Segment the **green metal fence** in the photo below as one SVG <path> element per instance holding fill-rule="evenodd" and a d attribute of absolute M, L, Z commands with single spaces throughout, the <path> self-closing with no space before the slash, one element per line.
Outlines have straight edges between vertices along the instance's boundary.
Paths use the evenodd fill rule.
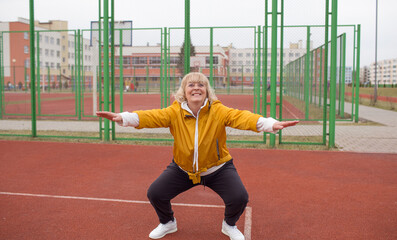
<path fill-rule="evenodd" d="M 30 137 L 84 137 L 109 140 L 172 141 L 168 133 L 143 136 L 135 132 L 127 134 L 118 131 L 115 124 L 105 119 L 100 119 L 97 132 L 93 136 L 37 131 L 37 119 L 96 120 L 95 110 L 119 112 L 131 110 L 128 104 L 133 97 L 159 93 L 158 108 L 164 108 L 171 104 L 172 93 L 176 91 L 184 74 L 190 71 L 200 71 L 207 75 L 218 96 L 246 96 L 252 104 L 247 110 L 281 120 L 300 119 L 301 125 L 321 129 L 311 137 L 310 130 L 302 133 L 303 137 L 292 137 L 297 134 L 281 130 L 278 135 L 264 134 L 250 138 L 246 136 L 233 138 L 230 142 L 265 143 L 269 140 L 271 146 L 275 146 L 277 137 L 279 144 L 320 144 L 335 147 L 335 121 L 358 121 L 358 94 L 360 46 L 360 25 L 337 25 L 337 0 L 324 0 L 324 25 L 284 25 L 284 0 L 265 1 L 265 25 L 251 26 L 228 26 L 190 27 L 190 1 L 185 0 L 185 27 L 132 28 L 135 43 L 131 46 L 123 46 L 123 35 L 127 35 L 127 30 L 108 26 L 114 26 L 114 1 L 99 0 L 98 29 L 68 30 L 35 30 L 32 22 L 34 1 L 30 0 L 31 20 L 30 31 L 24 31 L 20 34 L 28 34 L 30 43 L 30 62 L 5 66 L 4 57 L 5 37 L 13 32 L 0 32 L 0 80 L 1 118 L 30 118 L 32 123 Z M 51 112 L 48 103 L 73 98 L 72 106 L 64 107 L 72 112 L 58 113 Z M 12 100 L 12 92 L 24 94 L 22 99 L 28 101 L 24 112 L 13 113 L 10 106 L 20 100 Z M 47 38 L 51 41 L 67 41 L 68 51 L 54 49 L 53 53 L 42 47 Z M 351 109 L 345 108 L 345 84 L 352 84 Z M 18 84 L 11 79 L 19 75 L 11 72 L 23 69 L 24 81 Z M 53 54 L 59 65 L 52 66 L 42 61 Z M 140 47 L 155 57 L 143 59 L 139 51 Z M 156 44 L 142 44 L 144 39 L 154 39 Z M 98 40 L 87 37 L 96 31 Z M 350 82 L 345 82 L 349 65 Z M 119 45 L 115 43 L 116 32 L 120 38 Z"/>

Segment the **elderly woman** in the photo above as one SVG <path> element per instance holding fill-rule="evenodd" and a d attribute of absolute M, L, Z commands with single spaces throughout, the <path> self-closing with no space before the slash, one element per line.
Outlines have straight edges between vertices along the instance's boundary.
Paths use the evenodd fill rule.
<path fill-rule="evenodd" d="M 226 107 L 217 99 L 207 77 L 201 73 L 194 72 L 186 75 L 182 80 L 181 85 L 175 96 L 175 101 L 171 106 L 161 109 L 119 113 L 103 112 L 97 112 L 97 116 L 106 118 L 124 126 L 131 126 L 139 129 L 144 128 L 153 128 L 168 127 L 174 138 L 173 160 L 160 176 L 149 187 L 147 195 L 159 218 L 160 223 L 148 236 L 153 239 L 158 239 L 177 231 L 177 223 L 173 213 L 170 201 L 179 194 L 197 185 L 204 185 L 215 191 L 223 200 L 225 204 L 225 212 L 221 230 L 226 235 L 232 240 L 244 239 L 244 235 L 236 228 L 236 223 L 244 211 L 248 202 L 248 194 L 234 166 L 232 157 L 226 146 L 226 126 L 243 130 L 251 130 L 257 132 L 275 132 L 286 127 L 296 125 L 299 121 L 290 121 L 280 122 L 270 118 L 266 118 L 248 111 L 243 111 Z"/>

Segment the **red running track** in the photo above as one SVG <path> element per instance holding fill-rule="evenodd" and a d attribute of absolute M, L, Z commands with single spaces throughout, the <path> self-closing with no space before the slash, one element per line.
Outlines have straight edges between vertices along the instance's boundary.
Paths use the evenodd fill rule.
<path fill-rule="evenodd" d="M 154 210 L 146 201 L 146 191 L 153 180 L 165 169 L 172 157 L 172 147 L 100 144 L 0 141 L 0 239 L 148 239 L 148 234 L 158 223 Z M 230 149 L 240 175 L 250 195 L 249 207 L 252 211 L 252 217 L 247 216 L 247 210 L 237 224 L 242 231 L 249 225 L 252 239 L 317 239 L 397 239 L 397 154 L 369 154 L 342 152 Z M 216 207 L 180 206 L 174 206 L 179 230 L 163 239 L 183 240 L 188 239 L 229 239 L 220 232 L 224 209 Z M 222 205 L 222 201 L 211 189 L 200 186 L 179 195 L 172 203 Z M 21 193 L 34 195 L 17 195 Z"/>

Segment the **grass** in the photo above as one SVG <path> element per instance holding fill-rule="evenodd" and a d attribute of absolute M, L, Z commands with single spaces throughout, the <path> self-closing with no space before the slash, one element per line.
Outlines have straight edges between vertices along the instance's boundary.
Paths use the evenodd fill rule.
<path fill-rule="evenodd" d="M 397 88 L 378 88 L 377 91 L 378 96 L 393 97 L 397 97 Z M 359 91 L 361 95 L 362 94 L 366 94 L 373 95 L 374 93 L 374 89 L 372 86 L 371 88 L 365 87 L 360 87 Z M 352 87 L 346 87 L 345 90 L 345 92 L 352 92 Z"/>
<path fill-rule="evenodd" d="M 386 110 L 397 111 L 397 103 L 393 102 L 383 101 L 379 101 L 379 100 L 375 103 L 373 99 L 373 97 L 369 98 L 371 99 L 361 98 L 359 99 L 359 103 L 362 105 L 374 107 L 384 109 Z M 378 96 L 391 97 L 397 97 L 397 88 L 378 88 L 377 93 Z M 373 96 L 374 92 L 374 88 L 359 88 L 360 94 L 365 94 Z M 350 87 L 346 87 L 344 92 L 352 92 L 352 88 Z M 345 100 L 351 102 L 351 96 L 345 96 Z"/>

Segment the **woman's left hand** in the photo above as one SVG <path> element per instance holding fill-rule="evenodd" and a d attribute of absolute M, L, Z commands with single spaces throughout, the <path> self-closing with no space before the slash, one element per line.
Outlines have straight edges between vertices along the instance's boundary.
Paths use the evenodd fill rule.
<path fill-rule="evenodd" d="M 280 130 L 286 127 L 294 126 L 300 122 L 298 121 L 280 121 L 282 122 L 277 122 L 273 124 L 273 130 Z"/>

